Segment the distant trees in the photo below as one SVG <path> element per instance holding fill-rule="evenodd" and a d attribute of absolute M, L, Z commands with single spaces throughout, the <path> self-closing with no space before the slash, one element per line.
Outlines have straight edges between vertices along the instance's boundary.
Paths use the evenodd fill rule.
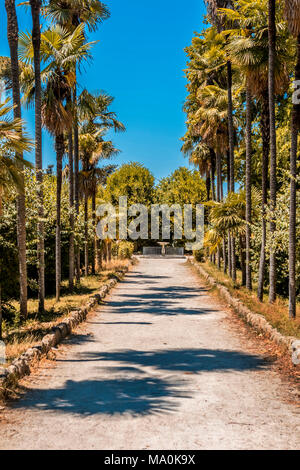
<path fill-rule="evenodd" d="M 133 204 L 144 204 L 147 206 L 153 202 L 154 194 L 154 178 L 150 171 L 141 164 L 137 162 L 133 162 L 123 165 L 110 176 L 107 178 L 106 189 L 104 195 L 104 199 L 117 206 L 119 203 L 119 197 L 126 196 L 129 206 Z"/>

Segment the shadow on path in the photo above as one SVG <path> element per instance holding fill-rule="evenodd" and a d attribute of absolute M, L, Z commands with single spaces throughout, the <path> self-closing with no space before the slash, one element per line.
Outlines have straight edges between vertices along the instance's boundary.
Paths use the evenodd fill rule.
<path fill-rule="evenodd" d="M 95 379 L 78 381 L 67 380 L 63 387 L 45 390 L 35 390 L 23 400 L 16 404 L 16 408 L 26 408 L 47 410 L 84 415 L 106 414 L 111 415 L 128 413 L 134 416 L 149 414 L 175 411 L 179 405 L 179 398 L 192 398 L 191 392 L 186 390 L 189 382 L 186 377 L 178 378 L 178 372 L 189 374 L 216 371 L 224 372 L 233 371 L 243 371 L 263 369 L 266 365 L 260 357 L 236 351 L 200 349 L 141 351 L 129 350 L 124 350 L 109 352 L 88 352 L 78 354 L 78 359 L 61 359 L 57 362 L 76 363 L 83 362 L 87 363 L 95 362 L 100 364 L 100 368 L 96 369 L 99 376 L 108 375 L 110 379 Z M 155 377 L 142 367 L 150 367 L 158 371 L 177 373 L 177 376 Z M 114 366 L 105 366 L 106 361 L 115 362 Z"/>
<path fill-rule="evenodd" d="M 88 380 L 78 381 L 68 380 L 62 388 L 51 389 L 43 391 L 34 391 L 23 401 L 16 404 L 15 408 L 50 410 L 60 412 L 77 414 L 86 416 L 98 414 L 115 415 L 128 413 L 133 416 L 174 411 L 178 406 L 178 402 L 169 398 L 189 398 L 192 396 L 181 389 L 185 382 L 174 381 L 167 379 L 161 379 L 147 376 L 140 378 L 122 378 L 118 377 L 108 380 Z"/>
<path fill-rule="evenodd" d="M 203 349 L 164 349 L 152 351 L 120 350 L 109 352 L 92 352 L 80 353 L 77 359 L 71 359 L 70 362 L 105 361 L 127 364 L 143 367 L 151 367 L 161 371 L 182 371 L 198 373 L 216 371 L 242 371 L 263 369 L 268 365 L 261 357 L 240 352 L 240 351 L 221 350 Z M 121 365 L 118 370 L 123 370 Z"/>
<path fill-rule="evenodd" d="M 201 291 L 206 292 L 205 289 L 176 286 L 164 287 L 152 287 L 150 294 L 142 290 L 140 293 L 132 293 L 128 292 L 124 293 L 122 291 L 118 293 L 118 300 L 109 300 L 106 305 L 110 314 L 117 314 L 140 313 L 156 315 L 166 315 L 170 316 L 179 315 L 200 315 L 212 313 L 215 313 L 219 310 L 203 307 L 191 308 L 185 307 L 189 300 L 195 297 L 199 297 Z"/>

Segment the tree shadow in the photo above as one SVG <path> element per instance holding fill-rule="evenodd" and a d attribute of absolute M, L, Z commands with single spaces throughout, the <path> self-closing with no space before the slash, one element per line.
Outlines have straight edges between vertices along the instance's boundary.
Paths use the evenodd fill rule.
<path fill-rule="evenodd" d="M 193 308 L 188 308 L 188 301 L 199 298 L 199 294 L 208 292 L 205 288 L 199 287 L 188 287 L 177 285 L 173 285 L 165 287 L 152 286 L 149 292 L 142 290 L 140 293 L 135 291 L 131 292 L 126 289 L 127 279 L 123 284 L 123 289 L 119 291 L 116 300 L 108 300 L 106 306 L 111 309 L 109 313 L 114 314 L 143 313 L 157 315 L 166 315 L 170 316 L 177 315 L 201 315 L 211 313 L 215 313 L 219 310 L 197 306 L 195 301 Z M 136 286 L 136 281 L 133 282 Z"/>
<path fill-rule="evenodd" d="M 118 293 L 117 300 L 110 300 L 105 304 L 110 310 L 109 314 L 119 314 L 140 313 L 156 315 L 166 315 L 170 316 L 179 315 L 200 315 L 212 313 L 217 313 L 216 309 L 207 308 L 199 306 L 189 308 L 187 305 L 188 300 L 199 296 L 199 292 L 197 289 L 189 288 L 185 289 L 180 286 L 174 286 L 167 288 L 151 288 L 152 292 L 149 293 L 141 292 L 141 294 L 135 293 Z"/>
<path fill-rule="evenodd" d="M 91 352 L 79 353 L 77 359 L 70 360 L 71 362 L 104 361 L 114 362 L 128 366 L 151 367 L 159 371 L 180 372 L 191 372 L 196 373 L 218 371 L 222 372 L 235 371 L 261 370 L 266 368 L 268 364 L 262 357 L 232 350 L 196 349 L 163 349 L 151 351 L 123 350 L 118 350 L 110 352 Z M 123 366 L 117 366 L 119 371 L 123 370 Z M 116 366 L 111 369 L 116 371 Z"/>
<path fill-rule="evenodd" d="M 53 411 L 76 414 L 87 416 L 99 414 L 112 415 L 125 414 L 129 414 L 135 417 L 142 415 L 175 411 L 179 404 L 176 398 L 190 398 L 190 394 L 182 390 L 183 382 L 157 378 L 146 376 L 147 377 L 129 378 L 118 378 L 107 380 L 88 380 L 78 381 L 68 380 L 62 388 L 50 389 L 43 391 L 35 391 L 28 397 L 16 404 L 16 408 L 28 408 Z"/>
<path fill-rule="evenodd" d="M 120 284 L 133 284 L 137 285 L 142 284 L 143 286 L 146 281 L 147 283 L 148 284 L 157 284 L 163 279 L 170 279 L 170 277 L 169 276 L 159 275 L 151 275 L 140 273 L 142 272 L 135 271 L 134 273 L 130 273 L 125 279 L 121 280 Z"/>
<path fill-rule="evenodd" d="M 15 408 L 26 408 L 76 414 L 86 416 L 99 414 L 110 415 L 130 414 L 134 417 L 156 413 L 175 412 L 180 405 L 180 399 L 193 398 L 192 386 L 188 378 L 181 378 L 177 373 L 188 374 L 217 371 L 221 372 L 257 370 L 264 369 L 267 365 L 261 357 L 247 354 L 237 351 L 201 349 L 140 351 L 132 350 L 122 350 L 110 352 L 89 352 L 77 354 L 78 359 L 58 359 L 58 362 L 72 363 L 81 362 L 100 362 L 97 372 L 100 377 L 104 375 L 103 379 L 94 379 L 78 381 L 67 380 L 62 387 L 44 390 L 33 390 L 22 401 L 15 403 Z M 154 376 L 155 371 L 164 373 L 164 376 Z M 114 362 L 115 365 L 105 365 L 105 361 Z M 145 367 L 152 367 L 150 374 Z"/>

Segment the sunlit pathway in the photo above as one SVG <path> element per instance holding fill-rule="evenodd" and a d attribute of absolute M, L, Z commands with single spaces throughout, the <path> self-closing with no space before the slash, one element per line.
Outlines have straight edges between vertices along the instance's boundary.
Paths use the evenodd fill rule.
<path fill-rule="evenodd" d="M 268 364 L 245 349 L 245 342 L 225 318 L 229 313 L 224 312 L 207 293 L 184 259 L 142 259 L 121 284 L 114 289 L 105 306 L 90 316 L 83 334 L 74 337 L 58 356 L 56 366 L 46 369 L 30 380 L 30 391 L 7 412 L 1 415 L 0 436 L 0 448 L 5 449 L 227 449 L 279 449 L 299 448 L 299 413 L 295 407 L 284 402 L 282 398 L 283 386 Z"/>

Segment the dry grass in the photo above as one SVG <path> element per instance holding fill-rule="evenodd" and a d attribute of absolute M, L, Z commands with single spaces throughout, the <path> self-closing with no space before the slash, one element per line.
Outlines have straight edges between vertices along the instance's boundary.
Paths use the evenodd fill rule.
<path fill-rule="evenodd" d="M 294 336 L 300 339 L 300 304 L 297 305 L 297 316 L 295 320 L 290 320 L 288 314 L 288 300 L 283 298 L 278 297 L 274 304 L 268 304 L 268 296 L 266 292 L 262 303 L 256 298 L 256 285 L 252 292 L 241 286 L 241 273 L 237 272 L 237 282 L 235 285 L 229 276 L 218 270 L 218 268 L 212 263 L 207 262 L 201 264 L 206 271 L 219 283 L 227 287 L 231 293 L 233 295 L 241 300 L 249 309 L 255 313 L 263 315 L 270 323 L 274 327 L 283 334 L 289 336 Z"/>
<path fill-rule="evenodd" d="M 62 293 L 60 301 L 56 302 L 54 297 L 45 298 L 45 312 L 42 316 L 38 314 L 38 300 L 28 300 L 28 320 L 19 327 L 6 326 L 3 336 L 6 346 L 7 363 L 10 364 L 13 360 L 24 352 L 29 348 L 37 344 L 43 336 L 50 332 L 53 326 L 62 321 L 62 318 L 67 317 L 71 311 L 87 303 L 89 297 L 97 292 L 104 283 L 110 278 L 116 276 L 115 273 L 128 265 L 128 260 L 113 260 L 109 263 L 104 263 L 103 269 L 100 274 L 81 278 L 80 286 L 76 286 L 73 293 L 68 292 L 67 282 L 62 282 Z M 13 302 L 14 307 L 18 309 L 18 302 Z"/>

